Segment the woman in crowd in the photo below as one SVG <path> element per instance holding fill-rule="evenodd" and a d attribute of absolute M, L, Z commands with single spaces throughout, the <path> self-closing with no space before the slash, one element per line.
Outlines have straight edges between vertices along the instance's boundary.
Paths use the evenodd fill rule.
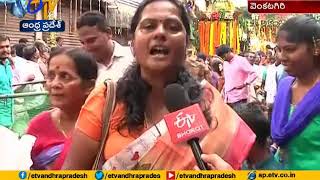
<path fill-rule="evenodd" d="M 186 62 L 186 66 L 187 70 L 191 73 L 193 77 L 197 79 L 202 85 L 205 85 L 207 82 L 212 83 L 211 75 L 211 71 L 209 69 L 208 65 L 205 64 L 204 61 L 192 60 L 194 59 L 189 58 Z"/>
<path fill-rule="evenodd" d="M 38 63 L 39 56 L 39 52 L 36 47 L 35 45 L 27 45 L 23 46 L 21 43 L 17 48 L 17 55 L 20 54 L 21 49 L 19 48 L 23 48 L 22 51 L 23 56 L 22 57 L 26 60 L 22 66 L 20 63 L 20 67 L 17 67 L 18 72 L 19 70 L 20 77 L 28 76 L 33 75 L 32 79 L 29 80 L 34 81 L 42 81 L 46 80 L 42 73 L 40 67 Z M 24 107 L 28 112 L 30 119 L 44 110 L 44 108 L 47 108 L 47 96 L 45 95 L 41 95 L 37 96 L 27 96 L 23 98 L 23 104 Z M 44 87 L 43 84 L 39 83 L 37 84 L 29 84 L 23 87 L 21 91 L 19 92 L 40 92 L 44 91 Z M 24 79 L 26 78 L 21 78 Z"/>
<path fill-rule="evenodd" d="M 280 82 L 273 109 L 272 121 L 271 126 L 272 137 L 275 143 L 280 147 L 281 157 L 287 169 L 291 169 L 296 170 L 305 169 L 320 169 L 320 114 L 320 36 L 320 25 L 312 17 L 306 16 L 296 16 L 286 21 L 279 29 L 277 36 L 277 40 L 276 55 L 284 66 L 286 71 L 290 76 L 283 79 Z"/>
<path fill-rule="evenodd" d="M 223 67 L 223 60 L 219 57 L 218 56 L 214 56 L 211 61 L 210 64 L 210 66 L 212 70 L 212 79 L 214 87 L 220 92 L 221 92 L 224 86 L 224 82 Z"/>
<path fill-rule="evenodd" d="M 200 103 L 201 108 L 210 124 L 211 130 L 201 141 L 203 152 L 210 155 L 203 155 L 203 159 L 209 162 L 219 155 L 236 169 L 240 167 L 253 143 L 255 136 L 246 124 L 228 106 L 224 104 L 217 90 L 208 83 L 203 87 L 185 69 L 186 50 L 188 45 L 190 34 L 190 27 L 187 14 L 183 6 L 177 0 L 146 0 L 140 4 L 131 22 L 131 32 L 133 36 L 132 47 L 133 53 L 137 62 L 131 66 L 117 84 L 116 105 L 110 120 L 110 126 L 107 140 L 103 154 L 106 161 L 102 169 L 193 169 L 196 165 L 193 155 L 189 146 L 185 144 L 177 145 L 172 144 L 163 117 L 169 113 L 164 101 L 164 89 L 168 84 L 177 83 L 181 85 L 189 91 L 189 95 L 193 103 Z M 93 90 L 80 112 L 76 128 L 72 138 L 71 149 L 64 164 L 63 169 L 91 169 L 98 151 L 101 138 L 103 120 L 101 119 L 105 102 L 105 93 L 106 87 L 102 85 Z"/>
<path fill-rule="evenodd" d="M 52 110 L 43 112 L 31 120 L 26 134 L 34 135 L 37 139 L 32 150 L 33 169 L 60 169 L 63 163 L 66 151 L 68 153 L 68 147 L 69 137 L 74 128 L 80 110 L 88 95 L 94 86 L 97 75 L 97 66 L 92 56 L 80 49 L 68 49 L 62 48 L 57 51 L 52 53 L 48 62 L 48 68 L 47 87 L 51 103 L 54 108 Z"/>
<path fill-rule="evenodd" d="M 35 41 L 34 45 L 35 45 L 39 52 L 39 58 L 37 63 L 39 64 L 40 68 L 41 71 L 44 76 L 46 77 L 47 73 L 47 62 L 49 58 L 50 52 L 49 48 L 45 43 L 45 42 L 38 40 L 36 41 Z"/>

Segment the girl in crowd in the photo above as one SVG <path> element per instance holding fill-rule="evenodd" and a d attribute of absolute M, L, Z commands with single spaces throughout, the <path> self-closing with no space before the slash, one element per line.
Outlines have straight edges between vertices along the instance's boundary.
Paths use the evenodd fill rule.
<path fill-rule="evenodd" d="M 286 71 L 290 76 L 285 78 L 280 81 L 276 98 L 274 103 L 271 127 L 272 137 L 275 143 L 280 147 L 281 157 L 287 169 L 291 169 L 295 170 L 302 169 L 320 169 L 320 124 L 320 57 L 320 25 L 313 18 L 306 16 L 297 16 L 288 20 L 281 26 L 277 35 L 277 40 L 276 55 L 284 66 Z"/>
<path fill-rule="evenodd" d="M 217 156 L 222 157 L 236 169 L 240 167 L 253 143 L 255 136 L 246 124 L 228 106 L 224 104 L 217 90 L 208 83 L 203 87 L 185 69 L 186 52 L 190 35 L 190 26 L 187 14 L 183 6 L 177 0 L 146 0 L 140 4 L 131 22 L 131 32 L 133 36 L 132 47 L 133 53 L 137 62 L 131 66 L 117 84 L 116 95 L 116 105 L 109 123 L 110 127 L 106 144 L 103 155 L 106 161 L 102 169 L 193 169 L 196 164 L 191 150 L 188 145 L 173 145 L 167 132 L 167 127 L 163 119 L 164 115 L 169 113 L 164 101 L 164 89 L 168 84 L 177 83 L 189 90 L 189 95 L 193 103 L 199 103 L 211 127 L 210 131 L 201 141 L 202 151 L 210 156 L 203 155 L 203 159 L 209 162 L 217 161 Z M 91 169 L 98 151 L 101 138 L 103 120 L 101 119 L 105 102 L 105 93 L 106 87 L 102 85 L 93 90 L 80 112 L 75 131 L 73 135 L 71 149 L 64 164 L 63 169 Z M 221 168 L 212 163 L 210 168 Z"/>
<path fill-rule="evenodd" d="M 62 48 L 57 51 L 52 53 L 48 62 L 48 68 L 47 87 L 51 103 L 54 108 L 52 110 L 43 112 L 31 120 L 26 134 L 34 135 L 37 139 L 32 150 L 33 169 L 60 169 L 64 160 L 65 154 L 68 150 L 68 139 L 74 128 L 80 110 L 88 95 L 94 86 L 97 75 L 97 66 L 92 56 L 80 49 L 69 49 Z"/>

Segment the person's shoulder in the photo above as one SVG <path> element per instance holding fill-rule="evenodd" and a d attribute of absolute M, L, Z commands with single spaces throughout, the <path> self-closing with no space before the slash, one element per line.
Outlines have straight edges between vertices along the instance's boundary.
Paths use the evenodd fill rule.
<path fill-rule="evenodd" d="M 51 117 L 51 111 L 44 111 L 42 112 L 31 119 L 29 123 L 28 128 L 26 132 L 29 133 L 34 129 L 41 129 L 41 126 L 45 125 L 43 124 L 47 124 L 52 120 Z"/>
<path fill-rule="evenodd" d="M 31 67 L 39 67 L 39 64 L 30 60 L 26 60 L 26 64 Z"/>
<path fill-rule="evenodd" d="M 124 46 L 119 43 L 115 41 L 113 41 L 114 45 L 114 55 L 115 57 L 119 57 L 121 59 L 128 59 L 133 60 L 133 56 L 130 46 Z"/>
<path fill-rule="evenodd" d="M 239 61 L 237 60 L 243 60 L 247 58 L 237 55 L 234 55 L 233 60 Z"/>
<path fill-rule="evenodd" d="M 292 83 L 294 82 L 295 78 L 291 76 L 286 76 L 279 80 L 278 87 L 279 91 L 281 89 L 288 89 L 286 88 L 291 87 Z"/>
<path fill-rule="evenodd" d="M 102 82 L 97 83 L 93 90 L 91 92 L 88 98 L 94 96 L 104 96 L 105 92 L 107 88 L 104 81 Z"/>
<path fill-rule="evenodd" d="M 235 56 L 236 61 L 240 62 L 238 63 L 243 63 L 250 64 L 246 57 L 241 57 L 243 56 L 236 55 L 236 58 Z"/>
<path fill-rule="evenodd" d="M 11 64 L 10 60 L 7 58 L 8 59 L 4 60 L 4 63 L 1 63 L 6 66 L 10 66 Z"/>
<path fill-rule="evenodd" d="M 24 65 L 27 61 L 27 60 L 19 56 L 16 56 L 13 58 L 15 63 L 24 63 Z"/>
<path fill-rule="evenodd" d="M 99 108 L 99 106 L 103 106 L 105 102 L 106 88 L 107 90 L 107 88 L 104 82 L 102 82 L 97 84 L 96 84 L 95 88 L 92 90 L 85 102 L 82 108 L 83 109 L 92 113 L 97 111 Z"/>

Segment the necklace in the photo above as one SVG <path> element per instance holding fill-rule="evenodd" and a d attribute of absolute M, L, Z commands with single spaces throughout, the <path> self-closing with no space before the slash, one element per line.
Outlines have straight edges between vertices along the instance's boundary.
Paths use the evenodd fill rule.
<path fill-rule="evenodd" d="M 60 113 L 58 109 L 54 109 L 56 110 L 52 112 L 54 113 L 56 118 L 57 118 L 56 125 L 57 129 L 62 133 L 64 137 L 67 137 L 67 133 L 65 131 L 62 127 L 61 122 L 61 111 Z"/>
<path fill-rule="evenodd" d="M 61 122 L 61 118 L 59 118 L 58 121 L 58 128 L 65 138 L 66 136 L 67 138 L 67 132 L 66 134 L 65 130 L 63 130 L 62 126 L 60 122 Z"/>

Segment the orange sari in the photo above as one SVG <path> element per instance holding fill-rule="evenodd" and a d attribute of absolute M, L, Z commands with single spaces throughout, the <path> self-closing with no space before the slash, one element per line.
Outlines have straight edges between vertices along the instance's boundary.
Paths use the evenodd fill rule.
<path fill-rule="evenodd" d="M 120 120 L 124 117 L 125 111 L 125 105 L 118 103 L 111 119 L 111 126 L 104 154 L 107 160 L 102 169 L 126 170 L 133 169 L 160 169 L 183 170 L 193 169 L 196 164 L 190 147 L 186 144 L 172 144 L 170 137 L 162 120 L 157 125 L 145 130 L 139 134 L 129 135 L 128 131 L 124 130 L 121 135 L 117 130 Z M 201 106 L 211 106 L 211 116 L 213 120 L 211 124 L 211 129 L 207 135 L 200 142 L 203 152 L 207 154 L 215 153 L 221 156 L 226 161 L 231 164 L 234 169 L 239 169 L 246 158 L 255 140 L 255 135 L 251 130 L 230 107 L 226 105 L 217 90 L 208 83 L 205 86 L 203 100 Z M 90 95 L 80 113 L 77 128 L 81 131 L 94 139 L 99 140 L 102 124 L 101 118 L 102 109 L 104 102 L 104 94 L 105 88 L 101 87 Z M 94 114 L 88 114 L 89 111 Z"/>

